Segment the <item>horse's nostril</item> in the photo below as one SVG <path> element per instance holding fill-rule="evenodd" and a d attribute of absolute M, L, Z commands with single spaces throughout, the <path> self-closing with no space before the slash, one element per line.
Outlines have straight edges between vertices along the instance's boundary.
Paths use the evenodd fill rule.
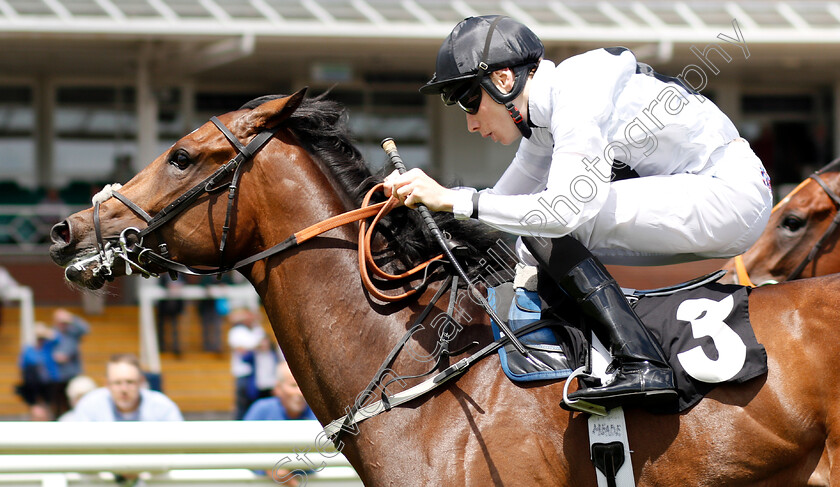
<path fill-rule="evenodd" d="M 71 238 L 71 234 L 70 227 L 69 223 L 65 220 L 53 226 L 50 233 L 50 236 L 53 243 L 58 244 L 65 245 L 70 243 Z"/>

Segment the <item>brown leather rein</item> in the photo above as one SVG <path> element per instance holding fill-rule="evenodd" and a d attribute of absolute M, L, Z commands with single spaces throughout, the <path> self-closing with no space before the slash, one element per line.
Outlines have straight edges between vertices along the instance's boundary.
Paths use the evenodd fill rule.
<path fill-rule="evenodd" d="M 403 293 L 395 295 L 386 295 L 378 289 L 371 278 L 371 273 L 384 280 L 392 281 L 408 279 L 422 272 L 426 272 L 430 264 L 443 258 L 442 253 L 400 274 L 391 274 L 384 271 L 375 263 L 371 249 L 372 239 L 375 227 L 385 215 L 402 203 L 392 196 L 386 201 L 370 206 L 370 200 L 375 192 L 383 190 L 383 184 L 379 183 L 368 191 L 359 209 L 350 211 L 325 220 L 293 234 L 298 244 L 339 226 L 359 220 L 358 253 L 359 271 L 363 283 L 370 294 L 380 300 L 388 302 L 395 302 L 406 298 L 416 293 L 423 285 L 415 287 Z M 374 217 L 369 229 L 365 220 L 370 216 Z"/>
<path fill-rule="evenodd" d="M 136 248 L 136 264 L 132 262 L 137 268 L 153 263 L 172 271 L 193 275 L 212 275 L 232 271 L 299 245 L 330 230 L 359 221 L 358 246 L 358 257 L 360 276 L 365 287 L 374 298 L 387 302 L 395 302 L 413 295 L 423 288 L 428 276 L 428 266 L 444 257 L 440 254 L 400 274 L 391 274 L 383 270 L 375 262 L 371 248 L 373 235 L 377 224 L 392 210 L 401 204 L 396 198 L 392 197 L 385 201 L 371 205 L 370 200 L 375 193 L 382 190 L 384 184 L 380 183 L 368 191 L 360 208 L 337 215 L 312 225 L 297 232 L 282 242 L 266 250 L 241 261 L 226 269 L 201 269 L 187 266 L 140 247 L 142 242 L 129 248 L 130 252 Z M 405 280 L 415 276 L 424 272 L 422 283 L 403 293 L 392 295 L 386 294 L 378 289 L 370 274 L 387 281 Z M 372 216 L 373 220 L 369 227 L 365 220 Z M 147 270 L 147 275 L 156 275 Z"/>
<path fill-rule="evenodd" d="M 224 255 L 225 243 L 229 228 L 230 214 L 238 183 L 238 177 L 243 163 L 252 158 L 275 133 L 276 129 L 262 132 L 245 147 L 215 116 L 210 119 L 239 151 L 236 157 L 221 167 L 210 176 L 189 190 L 153 217 L 118 191 L 119 185 L 111 189 L 101 199 L 95 196 L 93 217 L 98 253 L 73 265 L 81 267 L 93 263 L 98 266 L 92 271 L 109 280 L 114 278 L 111 269 L 118 259 L 124 261 L 126 275 L 136 271 L 147 277 L 158 275 L 146 269 L 151 264 L 165 269 L 175 276 L 179 273 L 194 275 L 218 275 L 238 269 L 297 246 L 334 228 L 359 221 L 358 252 L 359 270 L 364 286 L 373 297 L 385 302 L 395 302 L 413 295 L 425 287 L 429 274 L 429 266 L 434 262 L 442 260 L 443 255 L 438 255 L 400 274 L 391 274 L 383 270 L 375 263 L 371 248 L 374 229 L 384 216 L 402 203 L 392 196 L 386 201 L 370 205 L 370 201 L 375 193 L 383 189 L 383 183 L 375 185 L 364 197 L 361 207 L 329 218 L 297 232 L 278 244 L 231 265 L 212 268 L 197 268 L 169 259 L 166 244 L 160 244 L 157 251 L 143 246 L 143 237 L 154 231 L 189 206 L 202 194 L 214 192 L 229 187 L 228 207 L 220 249 L 220 264 Z M 112 196 L 146 221 L 147 227 L 141 230 L 134 227 L 125 228 L 118 237 L 103 238 L 100 228 L 99 213 L 100 204 Z M 386 294 L 377 288 L 372 279 L 371 274 L 383 280 L 394 281 L 412 278 L 424 273 L 422 282 L 403 293 L 392 295 Z M 224 177 L 232 174 L 231 182 L 222 183 Z M 374 218 L 369 228 L 365 219 Z"/>

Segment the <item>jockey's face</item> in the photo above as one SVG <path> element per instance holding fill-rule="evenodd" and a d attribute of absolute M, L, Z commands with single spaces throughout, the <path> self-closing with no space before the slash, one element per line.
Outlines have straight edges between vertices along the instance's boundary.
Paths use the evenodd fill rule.
<path fill-rule="evenodd" d="M 509 145 L 518 140 L 522 135 L 504 105 L 498 103 L 484 91 L 477 114 L 466 114 L 467 125 L 468 131 L 481 133 L 482 137 L 488 137 L 504 145 Z M 503 93 L 507 93 L 513 88 L 514 80 L 514 74 L 508 67 L 490 74 L 492 81 Z M 514 101 L 514 105 L 519 109 L 523 117 L 527 120 L 527 97 L 523 94 L 528 91 L 524 90 Z"/>
<path fill-rule="evenodd" d="M 489 137 L 495 142 L 505 145 L 509 145 L 517 140 L 521 134 L 504 106 L 495 102 L 492 98 L 485 93 L 482 99 L 477 114 L 466 114 L 467 127 L 469 132 L 478 132 L 485 138 Z"/>

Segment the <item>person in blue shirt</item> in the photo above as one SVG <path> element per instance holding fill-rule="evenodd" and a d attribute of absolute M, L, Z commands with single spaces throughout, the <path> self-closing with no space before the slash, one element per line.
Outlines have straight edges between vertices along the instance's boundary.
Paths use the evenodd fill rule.
<path fill-rule="evenodd" d="M 286 361 L 277 364 L 275 385 L 273 389 L 273 396 L 256 400 L 246 411 L 243 420 L 316 420 L 315 415 L 307 404 Z M 276 482 L 293 487 L 298 485 L 297 476 L 305 477 L 313 471 L 275 469 L 271 473 L 271 478 Z M 263 471 L 253 471 L 259 475 L 268 475 Z"/>
<path fill-rule="evenodd" d="M 57 365 L 53 358 L 53 350 L 58 342 L 55 331 L 51 329 L 41 322 L 35 324 L 35 343 L 23 347 L 19 360 L 22 382 L 15 389 L 30 409 L 32 416 L 36 416 L 35 412 L 49 405 L 50 413 L 55 399 L 55 386 L 59 374 Z"/>
<path fill-rule="evenodd" d="M 316 420 L 315 415 L 307 404 L 286 361 L 277 365 L 276 383 L 273 392 L 273 396 L 255 401 L 249 408 L 243 418 L 245 420 Z"/>
<path fill-rule="evenodd" d="M 80 348 L 80 343 L 83 336 L 89 333 L 90 325 L 84 320 L 65 309 L 57 309 L 53 315 L 53 322 L 56 333 L 56 343 L 52 353 L 58 370 L 58 376 L 55 386 L 54 411 L 55 417 L 59 417 L 71 408 L 65 392 L 70 380 L 82 373 L 83 369 Z"/>
<path fill-rule="evenodd" d="M 136 356 L 129 354 L 115 354 L 109 361 L 106 367 L 106 376 L 107 386 L 89 392 L 82 397 L 74 409 L 73 421 L 183 421 L 183 417 L 177 405 L 163 393 L 143 388 L 145 379 Z"/>

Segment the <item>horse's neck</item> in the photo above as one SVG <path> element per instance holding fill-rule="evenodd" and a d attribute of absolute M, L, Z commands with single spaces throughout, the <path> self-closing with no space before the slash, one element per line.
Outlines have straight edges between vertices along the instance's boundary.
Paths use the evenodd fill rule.
<path fill-rule="evenodd" d="M 363 288 L 359 275 L 356 243 L 357 225 L 347 225 L 304 243 L 300 247 L 256 264 L 246 274 L 260 295 L 278 341 L 309 403 L 322 420 L 336 416 L 368 383 L 391 347 L 405 331 L 412 312 L 399 306 L 380 306 L 370 301 Z M 309 193 L 307 198 L 313 215 L 323 215 L 326 207 L 332 215 L 345 211 L 344 204 L 326 189 L 322 195 Z M 278 234 L 285 230 L 276 231 L 277 235 L 261 235 L 267 242 L 282 241 L 287 235 Z M 258 222 L 261 231 L 275 232 L 276 222 Z M 268 219 L 278 218 L 275 214 L 264 216 Z M 306 221 L 297 217 L 294 221 Z"/>

